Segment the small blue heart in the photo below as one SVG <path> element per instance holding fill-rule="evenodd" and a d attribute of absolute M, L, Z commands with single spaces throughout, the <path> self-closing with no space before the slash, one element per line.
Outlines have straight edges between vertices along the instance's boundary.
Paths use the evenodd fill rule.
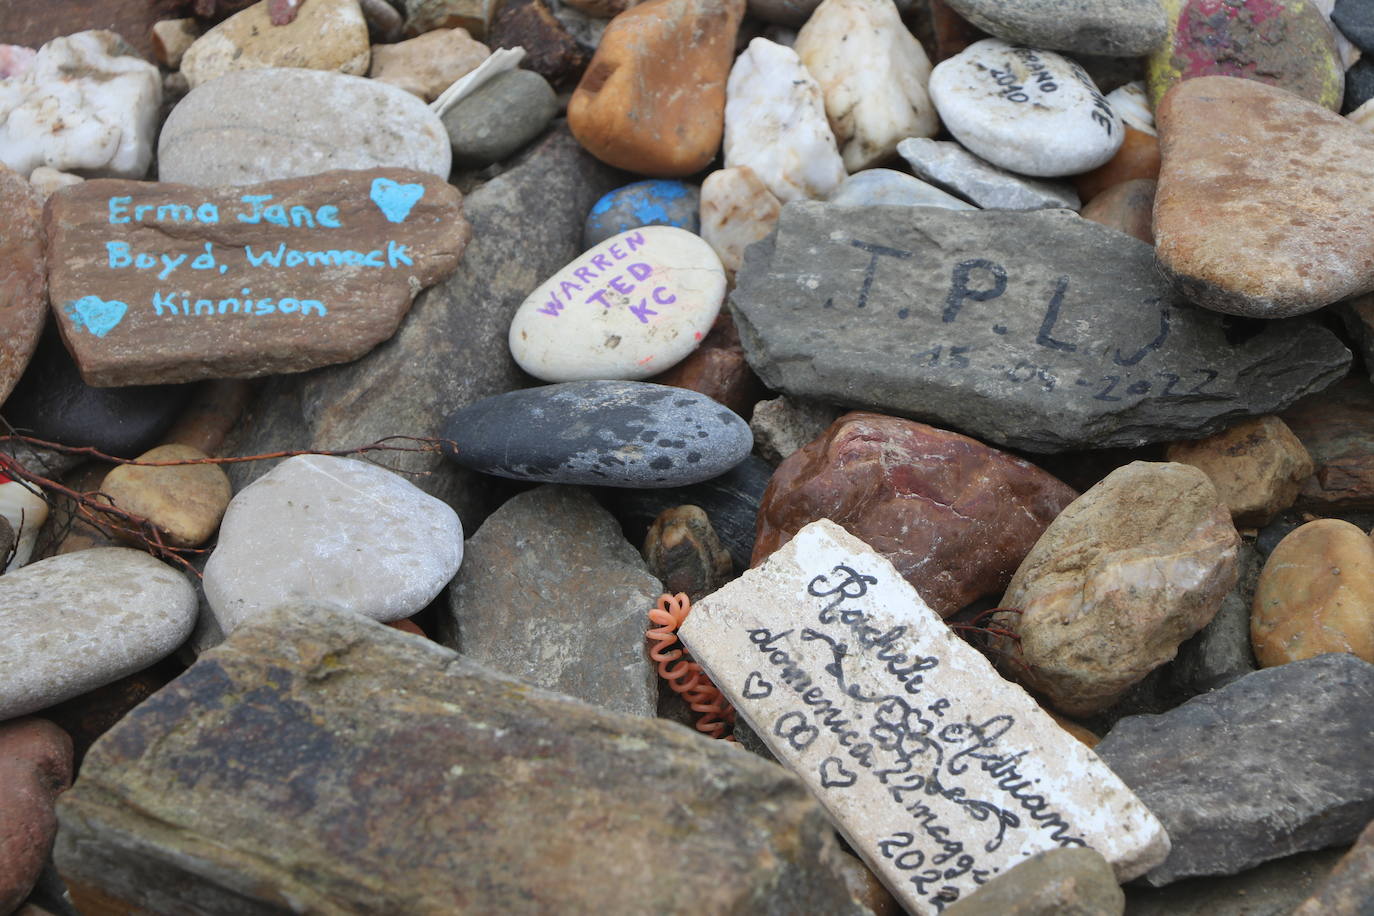
<path fill-rule="evenodd" d="M 425 187 L 420 184 L 401 184 L 386 178 L 378 178 L 373 181 L 370 197 L 390 222 L 397 223 L 404 222 L 414 206 L 425 194 Z"/>
<path fill-rule="evenodd" d="M 78 326 L 83 325 L 94 336 L 102 338 L 121 323 L 129 307 L 125 303 L 118 301 L 105 301 L 96 296 L 90 295 L 73 302 L 69 308 L 69 315 Z"/>

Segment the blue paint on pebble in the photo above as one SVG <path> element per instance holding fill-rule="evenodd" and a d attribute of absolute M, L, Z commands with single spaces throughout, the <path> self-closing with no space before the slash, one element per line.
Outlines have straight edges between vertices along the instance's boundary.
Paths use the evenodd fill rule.
<path fill-rule="evenodd" d="M 605 195 L 592 207 L 584 226 L 584 248 L 589 248 L 613 236 L 629 230 L 651 225 L 672 226 L 696 233 L 699 229 L 699 190 L 696 186 L 673 180 L 651 179 L 624 186 Z"/>

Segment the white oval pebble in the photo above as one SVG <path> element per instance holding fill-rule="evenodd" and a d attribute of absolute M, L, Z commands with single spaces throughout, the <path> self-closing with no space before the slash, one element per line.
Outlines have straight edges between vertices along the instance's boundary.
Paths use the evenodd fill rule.
<path fill-rule="evenodd" d="M 513 357 L 526 372 L 545 381 L 562 382 L 592 379 L 644 379 L 672 367 L 695 349 L 712 326 L 723 302 L 727 281 L 719 258 L 708 243 L 689 231 L 669 226 L 647 226 L 618 234 L 589 249 L 536 289 L 520 306 L 510 327 L 509 342 Z"/>
<path fill-rule="evenodd" d="M 0 720 L 40 710 L 143 669 L 172 653 L 189 636 L 196 619 L 198 604 L 195 589 L 183 574 L 143 552 L 125 548 L 96 548 L 45 559 L 0 577 Z"/>
<path fill-rule="evenodd" d="M 1125 138 L 1122 122 L 1081 66 L 1053 52 L 1013 46 L 994 38 L 977 42 L 934 68 L 928 88 L 946 128 L 969 150 L 998 166 L 1026 175 L 1052 178 L 1091 170 L 1111 159 Z"/>

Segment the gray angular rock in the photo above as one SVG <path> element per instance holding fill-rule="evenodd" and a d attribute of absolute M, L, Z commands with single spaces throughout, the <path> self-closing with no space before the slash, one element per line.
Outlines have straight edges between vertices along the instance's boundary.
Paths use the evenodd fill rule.
<path fill-rule="evenodd" d="M 767 386 L 784 393 L 904 416 L 959 430 L 989 442 L 1033 452 L 1123 446 L 1207 435 L 1245 416 L 1270 413 L 1343 377 L 1352 357 L 1335 336 L 1312 322 L 1239 322 L 1180 303 L 1156 271 L 1150 246 L 1065 211 L 953 211 L 936 208 L 846 208 L 796 201 L 784 209 L 775 235 L 749 248 L 731 302 L 748 361 Z"/>
<path fill-rule="evenodd" d="M 956 902 L 944 912 L 944 916 L 1120 916 L 1124 909 L 1125 897 L 1114 875 L 1111 865 L 1096 851 L 1090 848 L 1058 848 L 1038 853 L 995 877 L 972 895 Z"/>
<path fill-rule="evenodd" d="M 947 0 L 950 7 L 983 31 L 1010 42 L 1034 47 L 1109 56 L 1136 57 L 1148 54 L 1165 38 L 1167 26 L 1164 9 L 1158 0 L 979 0 Z"/>
<path fill-rule="evenodd" d="M 925 138 L 909 138 L 898 144 L 898 153 L 920 178 L 961 197 L 985 209 L 1004 209 L 1025 210 L 1063 208 L 1077 211 L 1082 207 L 1079 195 L 1069 182 L 1029 178 L 1013 173 L 992 164 L 970 152 L 955 141 L 938 141 Z"/>
<path fill-rule="evenodd" d="M 675 487 L 698 483 L 724 473 L 745 459 L 752 448 L 752 432 L 742 418 L 707 396 L 691 390 L 643 382 L 611 380 L 585 380 L 514 391 L 484 399 L 454 413 L 445 426 L 443 438 L 452 445 L 448 456 L 463 466 L 500 477 L 545 482 L 645 488 Z"/>
<path fill-rule="evenodd" d="M 934 206 L 957 210 L 975 209 L 972 205 L 906 173 L 884 168 L 870 168 L 850 175 L 827 197 L 827 202 L 839 206 L 889 205 L 894 206 Z"/>
<path fill-rule="evenodd" d="M 749 423 L 755 439 L 755 451 L 768 462 L 778 463 L 823 434 L 840 415 L 842 411 L 830 405 L 808 400 L 784 396 L 757 402 Z"/>
<path fill-rule="evenodd" d="M 833 832 L 800 781 L 784 770 L 669 723 L 611 713 L 507 679 L 440 646 L 353 615 L 298 608 L 251 622 L 119 722 L 88 753 L 76 785 L 59 800 L 56 860 L 78 910 L 250 916 L 284 913 L 561 913 L 636 914 L 745 913 L 776 916 L 808 911 L 854 916 L 863 913 L 826 862 L 836 846 Z"/>
<path fill-rule="evenodd" d="M 586 212 L 602 194 L 623 183 L 623 176 L 604 166 L 584 151 L 563 127 L 542 140 L 518 164 L 465 197 L 464 212 L 475 233 L 456 272 L 420 295 L 394 337 L 354 363 L 267 381 L 253 409 L 254 416 L 224 448 L 224 454 L 257 454 L 285 449 L 354 447 L 390 435 L 437 436 L 451 412 L 489 395 L 508 391 L 528 383 L 510 356 L 507 334 L 514 313 L 533 289 L 581 252 L 580 241 Z M 416 485 L 452 505 L 471 530 L 511 492 L 490 478 L 467 471 L 431 452 L 387 453 L 387 465 L 410 473 Z M 268 462 L 230 466 L 236 490 L 271 468 Z"/>
<path fill-rule="evenodd" d="M 514 154 L 540 134 L 558 113 L 558 103 L 553 89 L 543 77 L 529 70 L 513 69 L 497 75 L 444 113 L 442 120 L 452 146 L 454 161 L 459 167 L 478 167 L 503 160 Z"/>
<path fill-rule="evenodd" d="M 267 68 L 230 73 L 196 88 L 177 104 L 164 124 L 158 142 L 158 172 L 160 181 L 203 186 L 241 185 L 317 174 L 335 169 L 410 168 L 448 178 L 452 155 L 443 124 L 424 102 L 404 90 L 379 81 L 330 72 L 293 68 Z"/>
<path fill-rule="evenodd" d="M 1173 847 L 1167 860 L 1144 877 L 1156 887 L 1192 876 L 1233 874 L 1270 859 L 1352 841 L 1374 814 L 1374 666 L 1350 655 L 1333 653 L 1254 672 L 1161 715 L 1123 718 L 1094 750 L 1166 826 Z"/>
<path fill-rule="evenodd" d="M 535 686 L 565 694 L 606 709 L 635 716 L 654 717 L 658 693 L 657 676 L 645 650 L 646 615 L 663 590 L 611 516 L 582 489 L 547 485 L 515 496 L 493 514 L 466 543 L 467 561 L 448 591 L 447 611 L 440 616 L 440 641 L 464 656 Z"/>
<path fill-rule="evenodd" d="M 197 607 L 195 591 L 185 576 L 145 553 L 125 548 L 99 548 L 41 560 L 0 578 L 0 720 L 40 710 L 136 672 L 171 654 L 192 631 Z"/>
<path fill-rule="evenodd" d="M 1295 916 L 1294 908 L 1327 877 L 1340 858 L 1341 849 L 1329 849 L 1299 854 L 1264 863 L 1237 875 L 1221 877 L 1211 876 L 1183 880 L 1162 888 L 1153 888 L 1142 882 L 1134 882 L 1126 888 L 1127 916 Z"/>

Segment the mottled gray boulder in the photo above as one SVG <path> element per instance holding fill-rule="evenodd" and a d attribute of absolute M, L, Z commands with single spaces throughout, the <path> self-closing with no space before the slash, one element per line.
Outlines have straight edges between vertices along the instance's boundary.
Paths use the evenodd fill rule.
<path fill-rule="evenodd" d="M 286 449 L 331 449 L 363 445 L 389 435 L 438 436 L 446 417 L 461 406 L 530 383 L 509 355 L 508 330 L 515 311 L 534 288 L 578 255 L 585 214 L 600 196 L 623 183 L 623 177 L 585 153 L 563 126 L 535 146 L 521 163 L 464 197 L 464 215 L 473 226 L 473 237 L 456 272 L 418 297 L 396 335 L 356 362 L 266 381 L 249 422 L 241 424 L 237 439 L 225 445 L 224 454 L 256 454 Z M 420 488 L 450 503 L 471 531 L 510 491 L 490 478 L 460 468 L 434 452 L 388 453 L 384 460 L 389 467 L 418 474 L 409 478 Z M 230 466 L 236 491 L 271 468 L 269 461 Z"/>
<path fill-rule="evenodd" d="M 749 248 L 730 301 L 749 363 L 767 385 L 784 393 L 905 416 L 961 431 L 995 444 L 1036 452 L 1141 444 L 1207 435 L 1242 417 L 1271 412 L 1344 376 L 1352 357 L 1333 334 L 1311 321 L 1246 322 L 1178 302 L 1157 272 L 1151 246 L 1065 211 L 955 211 L 936 208 L 846 208 L 798 201 L 785 207 L 775 234 Z"/>
<path fill-rule="evenodd" d="M 634 715 L 653 717 L 658 693 L 657 677 L 646 650 L 647 613 L 663 590 L 633 547 L 624 538 L 614 518 L 583 489 L 548 485 L 517 495 L 496 511 L 466 543 L 467 561 L 448 591 L 448 610 L 440 618 L 440 641 L 467 657 L 532 685 L 570 695 L 600 707 Z"/>
<path fill-rule="evenodd" d="M 1134 716 L 1121 720 L 1094 750 L 1164 824 L 1173 843 L 1169 858 L 1144 878 L 1157 887 L 1191 876 L 1232 874 L 1273 858 L 1352 841 L 1374 814 L 1374 666 L 1349 654 L 1329 654 L 1254 672 L 1159 716 Z"/>
<path fill-rule="evenodd" d="M 801 782 L 786 771 L 674 724 L 611 713 L 507 679 L 436 644 L 353 615 L 299 607 L 253 620 L 125 718 L 91 748 L 75 786 L 60 798 L 56 861 L 79 911 L 254 916 L 287 912 L 380 913 L 631 914 L 861 912 L 825 862 L 834 849 L 833 832 Z"/>
<path fill-rule="evenodd" d="M 897 151 L 919 177 L 936 186 L 970 201 L 985 209 L 1004 209 L 1027 210 L 1051 208 L 1079 210 L 1082 203 L 1073 185 L 1066 181 L 1031 178 L 1005 170 L 970 152 L 956 141 L 938 141 L 926 138 L 909 138 L 898 143 Z"/>
<path fill-rule="evenodd" d="M 1121 916 L 1125 905 L 1125 897 L 1115 878 L 1112 867 L 1098 851 L 1088 848 L 1058 848 L 1040 852 L 998 875 L 970 896 L 956 902 L 944 912 L 945 916 Z"/>
<path fill-rule="evenodd" d="M 979 0 L 947 0 L 949 6 L 980 29 L 1014 44 L 1097 55 L 1136 57 L 1149 54 L 1165 39 L 1167 26 L 1164 10 L 1159 0 Z"/>

